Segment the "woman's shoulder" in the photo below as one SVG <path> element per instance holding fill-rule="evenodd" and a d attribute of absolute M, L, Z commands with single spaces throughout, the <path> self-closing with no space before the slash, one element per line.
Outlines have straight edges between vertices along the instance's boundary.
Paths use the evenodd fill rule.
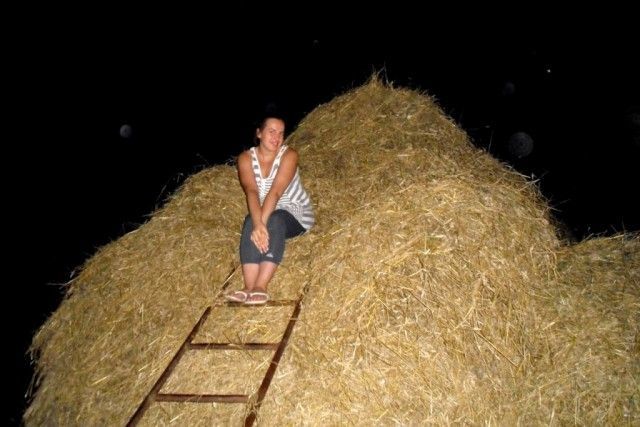
<path fill-rule="evenodd" d="M 297 160 L 298 158 L 298 152 L 293 148 L 287 145 L 285 150 L 282 156 L 284 157 L 282 158 L 288 158 Z"/>
<path fill-rule="evenodd" d="M 285 153 L 288 152 L 292 152 L 297 153 L 297 152 L 294 148 L 289 145 L 286 145 L 282 147 L 286 149 Z"/>
<path fill-rule="evenodd" d="M 238 159 L 249 159 L 249 161 L 252 157 L 252 153 L 253 147 L 246 150 L 242 151 L 238 157 Z"/>
<path fill-rule="evenodd" d="M 237 162 L 238 166 L 242 164 L 247 162 L 251 163 L 252 159 L 251 158 L 251 149 L 247 149 L 239 154 L 237 158 Z"/>

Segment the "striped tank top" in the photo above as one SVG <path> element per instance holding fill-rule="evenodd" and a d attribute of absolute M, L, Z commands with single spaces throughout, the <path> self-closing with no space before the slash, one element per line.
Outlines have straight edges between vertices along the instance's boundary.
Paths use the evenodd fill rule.
<path fill-rule="evenodd" d="M 310 197 L 305 190 L 301 181 L 298 168 L 297 168 L 294 176 L 277 203 L 276 209 L 283 209 L 292 214 L 305 230 L 309 230 L 314 224 L 315 220 Z M 263 178 L 254 146 L 250 150 L 254 175 L 259 191 L 260 204 L 262 205 L 272 185 L 278 171 L 282 156 L 288 147 L 283 144 L 274 160 L 269 175 Z"/>

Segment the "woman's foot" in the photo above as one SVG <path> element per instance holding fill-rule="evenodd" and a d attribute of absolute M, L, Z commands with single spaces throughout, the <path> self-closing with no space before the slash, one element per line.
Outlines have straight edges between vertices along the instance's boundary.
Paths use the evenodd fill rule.
<path fill-rule="evenodd" d="M 225 299 L 230 302 L 242 303 L 246 302 L 250 294 L 245 291 L 241 290 L 239 290 L 226 295 L 225 294 Z"/>
<path fill-rule="evenodd" d="M 266 304 L 269 300 L 269 294 L 263 291 L 257 291 L 255 292 L 250 292 L 248 296 L 245 300 L 244 303 L 247 305 L 261 305 Z"/>

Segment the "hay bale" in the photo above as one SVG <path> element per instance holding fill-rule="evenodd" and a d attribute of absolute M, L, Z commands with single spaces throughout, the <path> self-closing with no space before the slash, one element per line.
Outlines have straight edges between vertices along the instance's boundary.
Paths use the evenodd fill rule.
<path fill-rule="evenodd" d="M 33 338 L 32 350 L 37 356 L 38 390 L 24 417 L 28 425 L 123 425 L 131 415 L 165 368 L 215 294 L 234 265 L 238 235 L 245 209 L 244 199 L 238 186 L 236 171 L 230 166 L 217 166 L 188 179 L 178 193 L 143 226 L 99 250 L 84 266 L 81 272 L 69 285 L 66 298 Z"/>
<path fill-rule="evenodd" d="M 300 318 L 257 418 L 262 424 L 336 423 L 370 424 L 548 422 L 565 421 L 617 423 L 622 420 L 637 420 L 638 340 L 637 327 L 638 239 L 625 240 L 625 266 L 634 270 L 616 282 L 625 292 L 599 289 L 594 295 L 600 302 L 586 303 L 584 270 L 594 268 L 620 273 L 621 263 L 584 263 L 595 253 L 607 259 L 610 246 L 561 246 L 549 218 L 549 210 L 534 184 L 474 146 L 432 99 L 418 92 L 390 87 L 375 79 L 315 109 L 287 140 L 301 153 L 302 176 L 316 206 L 318 223 L 310 234 L 290 242 L 285 260 L 270 288 L 276 298 L 293 298 L 305 292 Z M 125 424 L 147 393 L 197 319 L 235 263 L 240 226 L 245 210 L 243 196 L 231 167 L 218 166 L 194 176 L 146 225 L 97 252 L 70 287 L 68 297 L 35 337 L 33 349 L 39 352 L 38 369 L 41 384 L 24 418 L 27 424 Z M 236 420 L 252 408 L 221 410 L 219 405 L 171 405 L 151 407 L 143 421 L 150 425 L 195 425 L 222 413 Z M 234 368 L 233 360 L 205 356 L 186 360 L 171 385 L 178 389 L 196 387 L 185 371 Z M 618 334 L 612 345 L 597 345 L 599 369 L 592 366 L 582 347 L 569 344 L 577 339 L 603 339 L 611 331 Z M 236 318 L 223 311 L 214 311 L 211 322 L 226 331 L 238 328 Z M 251 327 L 269 339 L 280 336 L 263 314 Z M 251 340 L 254 335 L 207 330 L 202 336 L 224 336 L 233 341 Z M 225 383 L 225 387 L 256 390 L 240 378 Z M 601 308 L 614 300 L 619 308 L 615 315 L 603 313 Z M 246 378 L 264 370 L 263 362 L 254 362 Z M 575 329 L 587 315 L 592 332 Z M 274 310 L 272 325 L 284 323 Z"/>
<path fill-rule="evenodd" d="M 592 239 L 562 249 L 558 256 L 558 280 L 547 290 L 540 307 L 546 323 L 540 330 L 532 331 L 536 336 L 532 350 L 535 362 L 518 394 L 517 411 L 536 420 L 579 425 L 635 425 L 640 423 L 640 269 L 640 239 L 638 235 L 622 235 L 613 237 Z"/>
<path fill-rule="evenodd" d="M 260 419 L 292 422 L 302 419 L 321 419 L 329 424 L 341 422 L 366 423 L 478 422 L 495 420 L 500 414 L 499 407 L 516 386 L 516 377 L 529 363 L 527 330 L 535 325 L 536 317 L 530 305 L 531 295 L 553 278 L 558 240 L 548 218 L 548 209 L 532 184 L 485 153 L 473 147 L 463 133 L 445 116 L 432 100 L 412 91 L 388 89 L 375 81 L 317 109 L 300 124 L 290 141 L 301 151 L 314 200 L 319 200 L 318 226 L 323 237 L 316 242 L 308 276 L 311 281 L 297 330 L 260 414 Z M 332 168 L 325 159 L 337 157 L 339 167 Z M 326 386 L 326 392 L 319 392 L 319 383 Z"/>

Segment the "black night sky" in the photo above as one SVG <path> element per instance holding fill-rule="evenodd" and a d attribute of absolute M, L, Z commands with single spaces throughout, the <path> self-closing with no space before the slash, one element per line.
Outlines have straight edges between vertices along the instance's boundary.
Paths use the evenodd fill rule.
<path fill-rule="evenodd" d="M 447 114 L 464 128 L 476 144 L 537 181 L 570 236 L 578 240 L 588 236 L 640 230 L 640 216 L 636 201 L 640 152 L 639 44 L 629 21 L 631 13 L 585 15 L 544 11 L 494 18 L 474 14 L 462 21 L 403 9 L 385 22 L 345 17 L 339 28 L 309 11 L 319 21 L 308 25 L 306 20 L 243 12 L 235 19 L 223 12 L 210 12 L 196 20 L 165 10 L 162 19 L 143 13 L 117 12 L 105 17 L 102 12 L 72 11 L 63 19 L 47 20 L 47 12 L 13 34 L 12 57 L 4 64 L 16 73 L 10 85 L 14 135 L 4 142 L 5 209 L 11 212 L 6 223 L 10 237 L 5 326 L 10 327 L 10 424 L 17 424 L 25 406 L 24 394 L 32 372 L 25 353 L 34 332 L 58 306 L 72 271 L 101 246 L 138 227 L 190 174 L 230 159 L 252 143 L 254 120 L 269 102 L 288 113 L 290 131 L 311 109 L 364 82 L 376 71 L 395 85 L 426 91 L 435 97 Z M 533 142 L 530 153 L 514 151 L 513 135 L 523 131 Z M 130 125 L 131 135 L 121 136 L 121 126 Z"/>

